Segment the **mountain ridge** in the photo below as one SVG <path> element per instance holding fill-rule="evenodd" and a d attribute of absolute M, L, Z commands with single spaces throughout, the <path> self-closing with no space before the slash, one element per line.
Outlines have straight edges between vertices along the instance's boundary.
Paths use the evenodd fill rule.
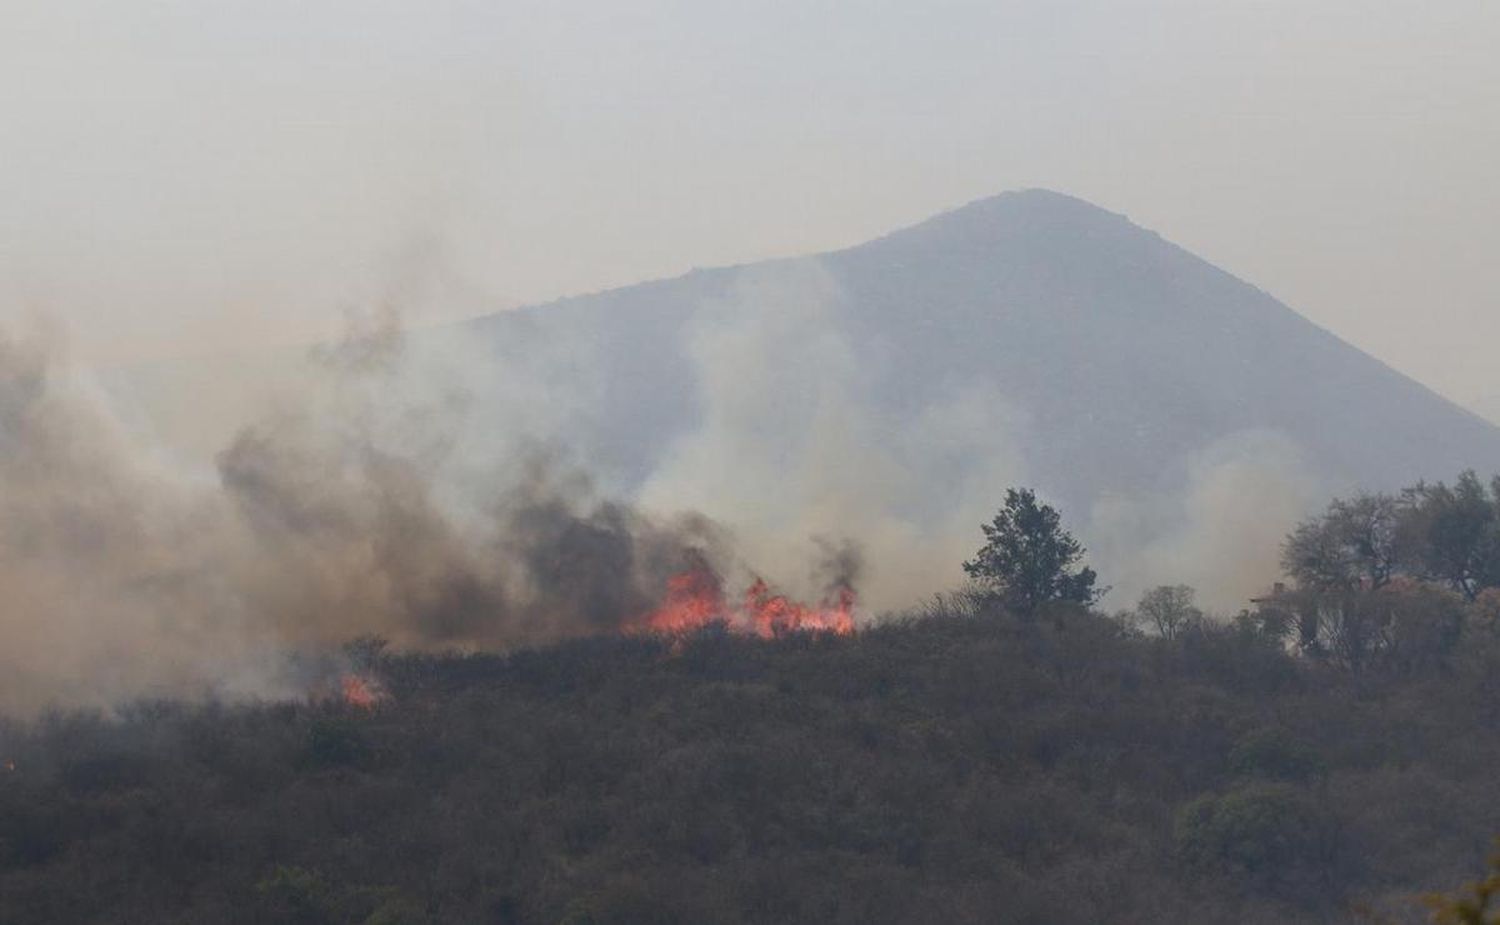
<path fill-rule="evenodd" d="M 759 556 L 808 537 L 877 537 L 871 572 L 919 594 L 953 582 L 982 521 L 1012 484 L 1028 484 L 1063 509 L 1119 589 L 1132 580 L 1187 581 L 1232 602 L 1275 576 L 1278 541 L 1298 518 L 1333 495 L 1500 469 L 1500 429 L 1316 325 L 1267 293 L 1119 214 L 1053 191 L 1028 190 L 981 199 L 860 244 L 822 254 L 711 268 L 409 333 L 416 406 L 437 396 L 436 424 L 487 467 L 538 445 L 590 475 L 598 493 L 669 511 L 695 509 L 741 534 L 765 538 Z M 229 419 L 202 412 L 204 383 L 185 373 L 134 383 L 137 404 L 155 405 L 156 418 Z M 1244 566 L 1227 578 L 1194 558 Z M 914 555 L 927 564 L 900 572 Z M 780 566 L 804 570 L 806 557 Z"/>
<path fill-rule="evenodd" d="M 838 321 L 857 353 L 882 357 L 892 376 L 873 396 L 905 401 L 924 391 L 923 368 L 942 371 L 941 379 L 989 379 L 1003 393 L 1057 424 L 1094 413 L 1118 415 L 1151 433 L 1170 431 L 1174 458 L 1240 430 L 1276 429 L 1307 445 L 1335 488 L 1361 484 L 1382 487 L 1500 459 L 1500 429 L 1316 325 L 1269 294 L 1121 215 L 1055 191 L 1031 189 L 980 199 L 867 242 L 809 257 L 700 269 L 675 277 L 537 305 L 476 320 L 467 329 L 509 338 L 520 328 L 597 328 L 595 342 L 633 349 L 632 325 L 648 330 L 657 346 L 681 345 L 682 330 L 706 303 L 722 299 L 740 275 L 813 261 L 827 268 L 843 294 Z M 692 389 L 689 381 L 669 383 L 625 362 L 615 385 L 646 387 L 630 398 L 638 403 L 668 402 L 683 416 L 691 411 L 670 393 Z M 1128 478 L 1108 479 L 1096 471 L 1081 491 L 1064 484 L 1053 491 L 1076 500 L 1108 490 L 1132 490 L 1163 469 L 1159 460 L 1136 460 Z M 1077 389 L 1054 395 L 1040 385 L 1048 368 L 1067 371 Z M 1421 451 L 1379 435 L 1389 427 L 1407 431 Z M 1183 415 L 1197 423 L 1188 429 L 1167 427 L 1163 413 Z M 1041 469 L 1057 469 L 1063 452 L 1043 452 Z M 1068 432 L 1062 441 L 1072 454 L 1082 450 L 1081 434 Z M 1134 361 L 1111 356 L 1123 349 L 1137 352 Z M 975 346 L 986 342 L 994 349 L 988 359 Z"/>

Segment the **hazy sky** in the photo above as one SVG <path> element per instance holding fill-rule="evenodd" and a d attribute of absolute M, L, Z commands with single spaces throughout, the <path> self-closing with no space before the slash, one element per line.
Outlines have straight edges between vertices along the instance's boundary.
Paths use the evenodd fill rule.
<path fill-rule="evenodd" d="M 390 296 L 420 320 L 451 317 L 713 265 L 845 246 L 981 196 L 1019 187 L 1054 187 L 1123 213 L 1276 295 L 1319 323 L 1465 404 L 1500 420 L 1500 180 L 1500 3 L 1368 0 L 1164 2 L 735 2 L 712 0 L 466 2 L 126 0 L 0 0 L 0 292 L 5 314 L 44 311 L 67 320 L 78 352 L 107 361 L 296 339 L 329 331 L 345 305 Z"/>

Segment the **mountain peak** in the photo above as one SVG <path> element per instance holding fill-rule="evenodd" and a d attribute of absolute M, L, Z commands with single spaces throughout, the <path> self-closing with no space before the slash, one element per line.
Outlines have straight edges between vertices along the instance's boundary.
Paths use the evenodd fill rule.
<path fill-rule="evenodd" d="M 1106 210 L 1080 197 L 1067 193 L 1042 187 L 1030 187 L 1013 190 L 1008 190 L 972 201 L 968 206 L 1078 209 L 1109 214 Z"/>
<path fill-rule="evenodd" d="M 1016 418 L 977 424 L 951 441 L 1005 428 L 1035 486 L 1072 507 L 1087 510 L 1103 496 L 1156 495 L 1192 479 L 1203 453 L 1246 434 L 1275 433 L 1303 459 L 1310 478 L 1333 488 L 1387 488 L 1476 466 L 1500 454 L 1500 432 L 1319 328 L 1270 296 L 1118 214 L 1071 195 L 1046 189 L 1023 189 L 983 198 L 873 241 L 816 258 L 838 292 L 812 322 L 826 327 L 810 333 L 865 361 L 845 388 L 893 433 L 920 433 L 955 414 L 953 403 L 994 395 Z M 591 394 L 603 395 L 596 457 L 614 460 L 623 485 L 640 480 L 660 462 L 660 450 L 700 423 L 703 383 L 692 352 L 696 333 L 731 316 L 748 325 L 769 297 L 756 290 L 736 291 L 735 282 L 752 267 L 728 268 L 564 301 L 539 312 L 495 316 L 487 328 L 508 363 L 587 341 L 598 353 L 568 369 L 589 368 L 598 378 Z M 934 451 L 915 437 L 900 451 L 925 460 Z M 767 369 L 785 360 L 767 355 Z"/>
<path fill-rule="evenodd" d="M 1042 188 L 1030 188 L 1004 192 L 976 200 L 880 238 L 870 244 L 960 252 L 979 247 L 1006 245 L 1029 247 L 1037 245 L 1060 246 L 1081 237 L 1147 238 L 1159 241 L 1157 235 L 1132 223 L 1126 217 L 1069 194 Z"/>
<path fill-rule="evenodd" d="M 981 215 L 1033 221 L 1058 222 L 1112 223 L 1129 222 L 1124 216 L 1110 211 L 1081 198 L 1065 193 L 1043 188 L 1028 188 L 1004 192 L 976 200 L 949 212 L 935 216 L 935 220 L 966 215 Z"/>

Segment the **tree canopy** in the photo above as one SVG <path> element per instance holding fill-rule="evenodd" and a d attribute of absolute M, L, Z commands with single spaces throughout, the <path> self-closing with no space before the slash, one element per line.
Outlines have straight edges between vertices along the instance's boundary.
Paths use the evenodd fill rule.
<path fill-rule="evenodd" d="M 1485 485 L 1472 470 L 1461 474 L 1453 484 L 1420 482 L 1396 494 L 1361 494 L 1349 499 L 1334 499 L 1322 514 L 1303 521 L 1287 538 L 1283 547 L 1282 568 L 1304 591 L 1376 591 L 1399 577 L 1444 586 L 1473 602 L 1485 588 L 1500 587 L 1500 479 Z"/>
<path fill-rule="evenodd" d="M 1002 596 L 1007 606 L 1020 614 L 1033 614 L 1044 602 L 1061 601 L 1090 605 L 1104 593 L 1095 589 L 1096 572 L 1081 563 L 1086 549 L 1062 527 L 1060 515 L 1049 505 L 1038 501 L 1032 489 L 1008 489 L 1004 504 L 991 523 L 982 525 L 986 542 L 973 559 L 962 564 L 965 572 L 984 586 Z"/>
<path fill-rule="evenodd" d="M 1138 603 L 1136 613 L 1137 619 L 1151 627 L 1162 638 L 1170 639 L 1199 625 L 1205 618 L 1204 612 L 1195 605 L 1196 591 L 1187 585 L 1162 585 L 1145 592 Z"/>

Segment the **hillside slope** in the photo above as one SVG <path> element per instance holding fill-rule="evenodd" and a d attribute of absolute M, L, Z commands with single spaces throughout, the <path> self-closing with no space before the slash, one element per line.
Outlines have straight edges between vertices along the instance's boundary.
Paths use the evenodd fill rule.
<path fill-rule="evenodd" d="M 831 280 L 830 319 L 857 362 L 855 392 L 889 422 L 909 420 L 967 390 L 1002 396 L 1013 412 L 1008 419 L 1034 482 L 1068 502 L 1087 505 L 1105 493 L 1171 488 L 1194 453 L 1238 432 L 1273 431 L 1296 443 L 1325 488 L 1392 485 L 1500 462 L 1500 430 L 1312 324 L 1275 299 L 1123 218 L 1065 195 L 1033 189 L 983 200 L 860 246 L 810 259 Z M 758 301 L 737 290 L 746 276 L 776 271 L 777 264 L 712 270 L 483 318 L 469 325 L 468 334 L 493 342 L 501 355 L 521 357 L 556 339 L 590 351 L 569 373 L 598 378 L 593 459 L 628 479 L 645 479 L 673 439 L 693 430 L 702 417 L 702 377 L 688 351 L 695 323 L 715 306 L 753 313 Z M 902 427 L 889 427 L 891 439 L 903 440 Z"/>
<path fill-rule="evenodd" d="M 602 637 L 507 655 L 381 658 L 369 667 L 389 696 L 369 707 L 330 701 L 235 706 L 147 703 L 125 710 L 119 722 L 66 713 L 29 726 L 0 723 L 0 905 L 7 923 L 81 922 L 368 923 L 988 922 L 1019 923 L 1178 922 L 1297 923 L 1369 921 L 1354 905 L 1407 915 L 1413 892 L 1454 887 L 1477 871 L 1500 814 L 1492 795 L 1496 760 L 1495 637 L 1483 626 L 1431 665 L 1351 676 L 1316 660 L 1298 659 L 1250 627 L 1202 627 L 1172 640 L 1127 636 L 1100 616 L 1062 612 L 1032 623 L 987 613 L 931 618 L 845 637 Z"/>

